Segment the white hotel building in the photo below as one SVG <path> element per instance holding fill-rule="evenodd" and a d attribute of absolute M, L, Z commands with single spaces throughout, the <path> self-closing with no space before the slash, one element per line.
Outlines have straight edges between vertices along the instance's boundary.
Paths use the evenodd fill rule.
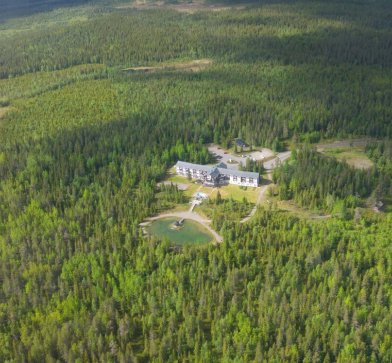
<path fill-rule="evenodd" d="M 242 186 L 258 187 L 260 178 L 259 173 L 242 171 L 230 169 L 223 163 L 213 166 L 195 164 L 179 161 L 175 165 L 177 174 L 186 177 L 203 181 L 205 185 L 215 186 L 227 184 L 234 184 Z"/>

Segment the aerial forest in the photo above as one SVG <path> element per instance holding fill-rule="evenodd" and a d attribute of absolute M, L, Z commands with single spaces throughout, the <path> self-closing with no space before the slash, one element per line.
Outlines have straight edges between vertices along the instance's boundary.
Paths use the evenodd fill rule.
<path fill-rule="evenodd" d="M 132 8 L 119 1 L 76 2 L 64 8 L 62 2 L 31 14 L 14 12 L 0 18 L 0 362 L 373 362 L 392 362 L 392 210 L 375 214 L 365 203 L 370 198 L 392 204 L 392 3 L 388 1 L 268 1 L 261 3 L 226 2 L 220 11 L 178 11 L 169 7 L 153 9 Z M 273 198 L 294 201 L 298 207 L 321 211 L 329 218 L 313 220 L 281 211 L 273 202 L 268 208 L 260 207 L 247 223 L 238 223 L 254 207 L 247 200 L 235 201 L 219 197 L 206 203 L 206 212 L 224 243 L 173 248 L 169 240 L 146 236 L 138 224 L 170 205 L 187 200 L 183 193 L 171 185 L 157 191 L 157 185 L 178 160 L 204 164 L 214 162 L 206 144 L 215 143 L 227 148 L 237 136 L 256 146 L 292 151 L 292 157 L 273 172 Z M 325 139 L 368 137 L 365 153 L 374 165 L 365 171 L 318 153 L 313 145 Z M 195 70 L 180 69 L 178 63 L 206 59 L 206 67 Z M 264 173 L 263 165 L 250 162 L 244 168 Z M 153 71 L 138 71 L 138 67 L 158 67 Z"/>

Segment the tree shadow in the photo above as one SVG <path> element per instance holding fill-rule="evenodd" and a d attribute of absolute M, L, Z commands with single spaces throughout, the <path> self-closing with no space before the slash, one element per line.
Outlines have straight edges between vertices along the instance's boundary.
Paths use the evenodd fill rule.
<path fill-rule="evenodd" d="M 244 35 L 238 38 L 215 35 L 211 35 L 208 41 L 203 44 L 205 53 L 217 56 L 229 62 L 241 62 L 250 63 L 259 61 L 276 63 L 283 65 L 318 64 L 330 65 L 353 64 L 391 66 L 392 60 L 390 56 L 392 49 L 390 34 L 386 33 L 378 34 L 368 31 L 358 32 L 353 30 L 331 29 L 322 29 L 312 32 L 283 36 L 264 36 Z"/>
<path fill-rule="evenodd" d="M 392 11 L 392 3 L 388 0 L 366 1 L 368 0 L 353 0 L 340 2 L 335 1 L 319 3 L 318 2 L 308 3 L 308 6 L 303 6 L 301 10 L 303 14 L 321 19 L 334 21 L 340 19 L 359 27 L 364 27 L 375 30 L 390 30 L 392 26 L 392 19 L 390 15 Z"/>
<path fill-rule="evenodd" d="M 2 0 L 0 3 L 0 24 L 5 21 L 14 18 L 27 16 L 42 12 L 46 12 L 54 10 L 61 7 L 69 7 L 78 5 L 83 4 L 87 4 L 89 0 L 27 0 Z"/>

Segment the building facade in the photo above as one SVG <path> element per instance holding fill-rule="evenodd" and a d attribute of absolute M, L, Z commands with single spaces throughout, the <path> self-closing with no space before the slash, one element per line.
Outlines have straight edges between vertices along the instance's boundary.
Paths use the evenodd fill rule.
<path fill-rule="evenodd" d="M 213 166 L 195 164 L 186 162 L 178 161 L 175 166 L 177 174 L 186 177 L 202 181 L 205 185 L 214 186 L 229 184 L 233 184 L 243 186 L 258 187 L 260 178 L 259 173 L 241 171 L 230 169 L 223 163 Z"/>

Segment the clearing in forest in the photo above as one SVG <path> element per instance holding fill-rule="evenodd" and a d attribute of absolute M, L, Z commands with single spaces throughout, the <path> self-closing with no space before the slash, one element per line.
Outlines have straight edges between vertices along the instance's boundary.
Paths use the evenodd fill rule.
<path fill-rule="evenodd" d="M 198 72 L 204 70 L 212 64 L 212 60 L 208 59 L 201 59 L 197 60 L 187 61 L 175 63 L 165 63 L 155 66 L 146 66 L 130 67 L 122 70 L 128 72 L 133 72 L 148 73 L 160 71 L 179 71 Z"/>
<path fill-rule="evenodd" d="M 231 184 L 218 187 L 208 187 L 196 182 L 195 180 L 190 180 L 184 177 L 176 175 L 173 169 L 170 171 L 169 178 L 163 183 L 167 184 L 171 182 L 172 183 L 177 185 L 184 190 L 184 194 L 191 199 L 196 192 L 200 192 L 205 193 L 208 197 L 214 199 L 217 195 L 219 190 L 222 198 L 228 199 L 231 198 L 237 201 L 242 201 L 245 197 L 249 203 L 256 203 L 260 189 L 255 187 L 241 187 L 237 185 L 233 185 Z"/>
<path fill-rule="evenodd" d="M 369 169 L 373 166 L 373 162 L 369 159 L 365 152 L 365 148 L 370 139 L 356 139 L 354 140 L 347 140 L 337 141 L 327 144 L 321 144 L 317 145 L 317 151 L 329 156 L 334 157 L 340 161 L 344 161 L 348 164 L 358 169 Z"/>
<path fill-rule="evenodd" d="M 327 155 L 335 157 L 338 161 L 346 161 L 349 165 L 354 167 L 358 169 L 369 169 L 373 166 L 373 162 L 368 158 L 364 151 L 358 148 L 353 148 L 349 149 L 332 149 L 322 152 Z"/>
<path fill-rule="evenodd" d="M 125 3 L 117 6 L 114 8 L 121 9 L 133 9 L 142 10 L 163 9 L 161 8 L 173 10 L 184 13 L 191 14 L 200 11 L 221 11 L 225 10 L 234 9 L 240 10 L 251 4 L 243 4 L 239 5 L 231 4 L 233 5 L 227 4 L 224 5 L 220 4 L 208 4 L 202 1 L 195 1 L 182 3 L 180 2 L 173 4 L 168 4 L 164 1 L 148 2 L 138 0 L 131 3 Z"/>
<path fill-rule="evenodd" d="M 199 223 L 198 222 L 187 219 L 183 221 L 183 225 L 177 229 L 172 226 L 179 221 L 179 217 L 170 217 L 166 218 L 158 219 L 152 222 L 147 228 L 148 232 L 153 236 L 155 236 L 161 239 L 165 238 L 175 245 L 181 246 L 188 245 L 202 245 L 210 243 L 215 240 L 214 239 L 210 232 Z"/>

